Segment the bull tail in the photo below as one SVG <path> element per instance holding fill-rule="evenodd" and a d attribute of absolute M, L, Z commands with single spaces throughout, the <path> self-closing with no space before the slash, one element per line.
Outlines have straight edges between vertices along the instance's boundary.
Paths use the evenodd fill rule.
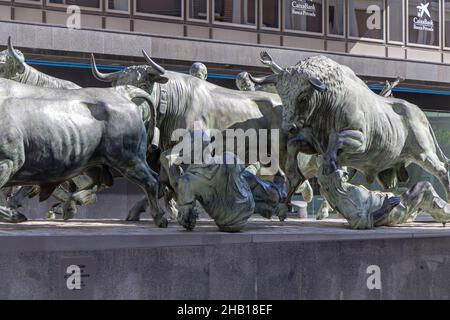
<path fill-rule="evenodd" d="M 450 164 L 450 160 L 444 153 L 437 140 L 435 133 L 430 124 L 429 125 L 429 130 L 431 134 L 433 141 L 433 142 L 435 146 L 436 152 L 440 160 L 445 163 L 446 167 L 449 168 Z"/>
<path fill-rule="evenodd" d="M 139 105 L 144 123 L 147 123 L 148 138 L 148 142 L 152 144 L 148 147 L 156 148 L 159 146 L 159 131 L 157 127 L 157 113 L 155 104 L 153 100 L 149 94 L 141 89 L 135 87 L 127 86 L 126 89 L 129 95 L 131 101 L 137 104 L 134 100 L 137 99 L 141 99 L 148 103 Z M 149 109 L 146 109 L 146 105 L 148 105 Z"/>

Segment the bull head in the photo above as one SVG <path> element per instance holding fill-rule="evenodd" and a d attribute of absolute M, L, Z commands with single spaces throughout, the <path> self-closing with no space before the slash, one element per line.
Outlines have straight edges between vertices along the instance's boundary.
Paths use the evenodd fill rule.
<path fill-rule="evenodd" d="M 277 86 L 277 90 L 283 101 L 283 129 L 291 134 L 295 134 L 299 128 L 302 128 L 314 109 L 314 101 L 312 101 L 315 92 L 322 93 L 327 91 L 327 86 L 320 80 L 316 77 L 298 67 L 289 68 L 288 70 L 280 67 L 267 52 L 261 52 L 261 62 L 265 65 L 271 68 L 275 74 L 259 78 L 250 76 L 250 78 L 255 84 L 264 85 L 272 84 Z"/>
<path fill-rule="evenodd" d="M 93 75 L 97 80 L 105 82 L 111 82 L 113 86 L 124 85 L 131 85 L 145 89 L 152 88 L 154 83 L 166 83 L 169 78 L 163 77 L 165 69 L 152 60 L 143 49 L 143 55 L 146 60 L 148 65 L 134 66 L 128 67 L 123 70 L 107 74 L 99 71 L 96 65 L 95 59 L 93 54 L 91 54 L 91 64 Z"/>
<path fill-rule="evenodd" d="M 0 77 L 2 77 L 10 79 L 19 74 L 23 73 L 26 67 L 25 59 L 23 55 L 20 51 L 14 49 L 11 38 L 12 37 L 8 37 L 8 49 L 0 53 Z"/>

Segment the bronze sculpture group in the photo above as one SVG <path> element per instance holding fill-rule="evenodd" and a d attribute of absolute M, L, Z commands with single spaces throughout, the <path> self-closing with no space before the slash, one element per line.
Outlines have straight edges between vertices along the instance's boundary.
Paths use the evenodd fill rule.
<path fill-rule="evenodd" d="M 351 69 L 323 56 L 311 57 L 289 68 L 282 68 L 264 51 L 260 60 L 274 72 L 271 76 L 256 78 L 245 72 L 238 75 L 236 83 L 239 90 L 230 90 L 207 82 L 207 67 L 200 63 L 193 63 L 189 75 L 165 70 L 143 51 L 146 64 L 107 74 L 99 72 L 92 56 L 93 75 L 98 79 L 113 84 L 111 89 L 81 88 L 73 83 L 45 75 L 25 63 L 24 55 L 14 48 L 9 38 L 8 49 L 0 53 L 0 109 L 2 113 L 0 141 L 0 222 L 22 222 L 27 218 L 17 211 L 23 198 L 39 195 L 41 201 L 53 196 L 59 201 L 50 212 L 62 213 L 65 219 L 73 218 L 77 206 L 94 202 L 98 191 L 113 185 L 115 178 L 124 177 L 142 187 L 147 196 L 130 210 L 127 220 L 137 221 L 147 208 L 158 227 L 166 227 L 170 216 L 189 230 L 194 229 L 198 210 L 206 211 L 222 231 L 234 232 L 242 229 L 251 215 L 258 214 L 269 219 L 274 216 L 285 220 L 292 196 L 301 191 L 306 201 L 311 201 L 313 192 L 308 180 L 317 176 L 323 197 L 327 200 L 322 209 L 324 216 L 331 208 L 345 217 L 352 228 L 364 229 L 402 223 L 417 212 L 424 211 L 443 224 L 450 220 L 450 206 L 440 197 L 429 183 L 419 183 L 400 195 L 368 190 L 350 183 L 352 174 L 357 171 L 362 172 L 370 183 L 375 180 L 386 190 L 396 189 L 398 182 L 408 181 L 407 165 L 415 163 L 437 177 L 450 195 L 449 161 L 441 149 L 425 114 L 415 105 L 390 96 L 396 81 L 377 96 Z M 242 159 L 226 148 L 217 154 L 206 147 L 203 163 L 184 163 L 172 137 L 174 131 L 184 129 L 195 135 L 195 128 L 200 128 L 202 137 L 209 130 L 279 130 L 278 149 L 270 154 L 271 164 L 258 159 Z M 269 166 L 277 168 L 268 178 L 259 176 L 260 167 Z M 258 136 L 256 144 L 259 148 L 269 143 Z"/>

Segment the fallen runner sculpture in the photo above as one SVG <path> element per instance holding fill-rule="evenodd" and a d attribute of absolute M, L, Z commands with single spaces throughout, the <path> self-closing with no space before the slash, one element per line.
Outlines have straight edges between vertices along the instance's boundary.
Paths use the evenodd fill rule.
<path fill-rule="evenodd" d="M 227 152 L 219 156 L 214 157 L 211 153 L 204 164 L 186 164 L 178 163 L 181 156 L 167 151 L 161 155 L 161 161 L 163 168 L 167 173 L 175 192 L 178 211 L 178 222 L 188 230 L 194 230 L 198 216 L 196 208 L 198 202 L 205 211 L 213 219 L 220 230 L 226 232 L 238 232 L 244 228 L 249 218 L 255 213 L 269 219 L 285 211 L 285 200 L 287 196 L 286 187 L 286 178 L 280 173 L 276 174 L 273 182 L 265 181 L 254 175 L 258 164 L 245 168 L 234 154 Z"/>
<path fill-rule="evenodd" d="M 386 226 L 393 226 L 407 222 L 413 215 L 422 212 L 430 214 L 436 221 L 441 223 L 445 226 L 450 219 L 450 204 L 440 198 L 430 182 L 419 182 L 398 196 L 392 193 L 377 191 L 371 191 L 362 186 L 358 186 L 348 182 L 348 173 L 336 164 L 337 153 L 341 146 L 341 140 L 338 134 L 332 134 L 330 138 L 330 143 L 326 154 L 331 156 L 324 160 L 323 165 L 320 169 L 318 179 L 322 192 L 328 201 L 332 208 L 342 215 L 348 222 L 351 228 L 356 229 L 371 229 L 375 227 Z"/>

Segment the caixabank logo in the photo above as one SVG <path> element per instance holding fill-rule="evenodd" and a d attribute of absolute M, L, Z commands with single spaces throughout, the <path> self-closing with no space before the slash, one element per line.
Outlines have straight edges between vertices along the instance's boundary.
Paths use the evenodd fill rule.
<path fill-rule="evenodd" d="M 418 11 L 417 15 L 413 19 L 413 26 L 414 30 L 430 32 L 434 32 L 434 22 L 432 18 L 430 13 L 429 8 L 430 3 L 421 3 L 421 4 L 417 6 Z"/>
<path fill-rule="evenodd" d="M 292 14 L 295 15 L 299 15 L 312 17 L 316 17 L 317 15 L 317 11 L 315 3 L 311 0 L 294 0 L 291 2 L 292 10 Z"/>

